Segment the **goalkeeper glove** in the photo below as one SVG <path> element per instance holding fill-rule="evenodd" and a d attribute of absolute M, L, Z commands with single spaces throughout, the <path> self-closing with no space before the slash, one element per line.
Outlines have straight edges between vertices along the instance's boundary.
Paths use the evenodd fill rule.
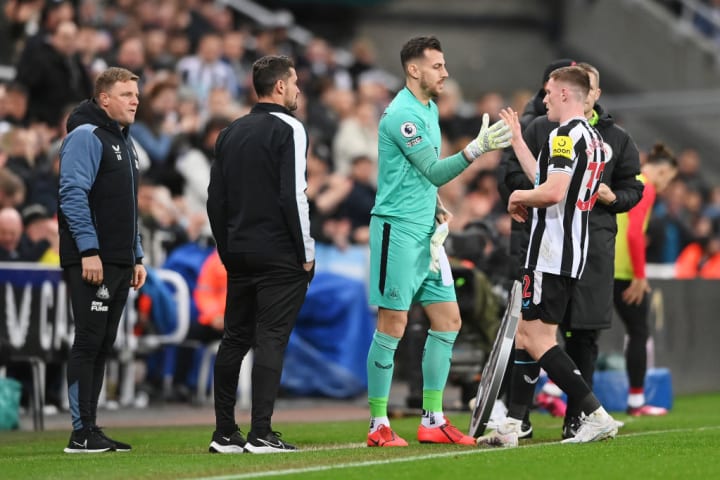
<path fill-rule="evenodd" d="M 477 137 L 466 146 L 464 150 L 467 158 L 472 161 L 481 155 L 489 151 L 505 148 L 509 146 L 512 135 L 510 128 L 503 120 L 499 120 L 489 127 L 489 116 L 486 112 L 483 116 L 481 128 Z"/>
<path fill-rule="evenodd" d="M 430 266 L 430 270 L 434 272 L 440 272 L 440 259 L 441 255 L 440 251 L 449 232 L 448 225 L 447 223 L 442 223 L 436 227 L 435 231 L 431 238 L 430 244 L 431 261 Z"/>

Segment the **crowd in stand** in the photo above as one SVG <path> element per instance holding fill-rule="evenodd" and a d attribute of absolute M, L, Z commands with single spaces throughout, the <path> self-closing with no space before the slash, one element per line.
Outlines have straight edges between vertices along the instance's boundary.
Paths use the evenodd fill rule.
<path fill-rule="evenodd" d="M 15 78 L 0 84 L 0 261 L 29 261 L 57 265 L 57 192 L 58 152 L 65 133 L 65 118 L 78 102 L 91 96 L 95 76 L 107 66 L 123 66 L 140 76 L 141 102 L 131 133 L 142 161 L 139 199 L 146 266 L 176 269 L 186 278 L 194 297 L 190 338 L 204 341 L 219 338 L 222 327 L 220 306 L 212 300 L 222 273 L 213 250 L 205 205 L 214 145 L 218 133 L 236 118 L 248 112 L 255 99 L 249 80 L 253 61 L 266 54 L 286 54 L 295 59 L 302 94 L 296 115 L 306 125 L 310 139 L 307 173 L 314 239 L 340 248 L 368 242 L 368 225 L 375 194 L 377 154 L 377 123 L 385 107 L 401 84 L 397 79 L 375 66 L 373 41 L 358 38 L 351 46 L 352 64 L 339 64 L 330 40 L 315 36 L 302 46 L 289 39 L 287 22 L 261 26 L 234 12 L 229 6 L 206 0 L 101 1 L 83 0 L 76 4 L 66 0 L 7 0 L 3 8 L 11 39 L 10 59 L 16 70 Z M 698 153 L 689 147 L 678 152 L 679 175 L 656 202 L 648 232 L 648 262 L 676 265 L 679 278 L 720 278 L 720 187 L 706 182 Z M 486 253 L 507 248 L 511 222 L 498 193 L 497 169 L 501 153 L 491 152 L 474 162 L 464 173 L 441 189 L 444 205 L 454 214 L 451 229 L 458 232 L 481 222 L 491 231 Z M 460 84 L 448 79 L 444 94 L 437 99 L 443 135 L 443 156 L 464 147 L 479 130 L 481 113 L 488 112 L 493 123 L 506 104 L 521 112 L 532 91 L 518 91 L 509 96 L 490 91 L 476 99 L 465 99 Z M 152 318 L 154 299 L 140 294 L 138 333 L 164 327 Z M 528 86 L 533 89 L 537 72 L 528 72 Z M 184 372 L 176 376 L 177 385 L 186 384 Z"/>

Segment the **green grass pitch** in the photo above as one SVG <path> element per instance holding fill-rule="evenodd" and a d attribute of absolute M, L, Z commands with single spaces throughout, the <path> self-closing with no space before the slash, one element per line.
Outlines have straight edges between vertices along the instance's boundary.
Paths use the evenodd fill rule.
<path fill-rule="evenodd" d="M 6 480 L 17 479 L 99 479 L 103 480 L 124 479 L 199 479 L 292 478 L 340 480 L 403 479 L 490 479 L 494 480 L 551 479 L 653 480 L 658 479 L 720 479 L 720 393 L 677 397 L 670 415 L 663 417 L 631 418 L 623 414 L 614 415 L 626 423 L 615 440 L 581 445 L 563 445 L 559 443 L 561 420 L 539 413 L 533 414 L 534 438 L 513 449 L 483 449 L 470 447 L 418 444 L 414 437 L 419 418 L 393 419 L 393 428 L 410 442 L 409 448 L 368 448 L 364 445 L 367 423 L 363 421 L 320 423 L 315 424 L 289 423 L 276 426 L 287 440 L 301 448 L 300 452 L 266 455 L 210 455 L 207 450 L 213 427 L 113 428 L 108 433 L 133 445 L 133 452 L 67 455 L 62 452 L 68 438 L 68 431 L 29 432 L 0 432 L 0 478 Z M 450 419 L 463 430 L 467 429 L 470 414 L 453 414 Z"/>

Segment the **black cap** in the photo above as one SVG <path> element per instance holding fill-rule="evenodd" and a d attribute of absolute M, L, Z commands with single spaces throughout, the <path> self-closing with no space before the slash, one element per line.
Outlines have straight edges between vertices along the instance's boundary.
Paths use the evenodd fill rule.
<path fill-rule="evenodd" d="M 551 73 L 555 70 L 559 68 L 571 66 L 575 65 L 578 63 L 571 59 L 563 58 L 565 59 L 559 59 L 555 60 L 548 65 L 545 69 L 543 74 L 542 83 L 543 87 L 547 82 Z"/>
<path fill-rule="evenodd" d="M 33 204 L 29 205 L 22 209 L 21 214 L 24 226 L 27 226 L 33 222 L 37 220 L 46 219 L 52 218 L 52 216 L 44 205 L 40 204 Z"/>

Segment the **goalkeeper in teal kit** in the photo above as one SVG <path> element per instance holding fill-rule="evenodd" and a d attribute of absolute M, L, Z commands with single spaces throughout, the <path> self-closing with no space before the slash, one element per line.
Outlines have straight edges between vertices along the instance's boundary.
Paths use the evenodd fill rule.
<path fill-rule="evenodd" d="M 444 81 L 448 76 L 440 43 L 435 37 L 416 37 L 406 42 L 401 52 L 401 61 L 406 77 L 406 86 L 396 96 L 384 113 L 379 125 L 379 161 L 378 188 L 370 226 L 370 303 L 378 306 L 377 327 L 368 354 L 368 399 L 371 417 L 367 445 L 380 447 L 407 446 L 407 442 L 392 431 L 387 414 L 387 407 L 394 367 L 394 355 L 407 324 L 408 311 L 412 303 L 421 303 L 430 321 L 430 327 L 422 358 L 423 388 L 423 414 L 417 437 L 420 442 L 476 445 L 473 438 L 463 434 L 446 419 L 442 412 L 443 393 L 449 372 L 453 346 L 461 325 L 460 314 L 442 243 L 446 235 L 449 215 L 438 201 L 437 188 L 454 178 L 485 152 L 506 147 L 510 144 L 511 132 L 502 120 L 490 126 L 488 116 L 484 115 L 480 134 L 462 151 L 443 159 L 439 158 L 441 139 L 437 106 L 432 99 L 442 92 Z"/>

